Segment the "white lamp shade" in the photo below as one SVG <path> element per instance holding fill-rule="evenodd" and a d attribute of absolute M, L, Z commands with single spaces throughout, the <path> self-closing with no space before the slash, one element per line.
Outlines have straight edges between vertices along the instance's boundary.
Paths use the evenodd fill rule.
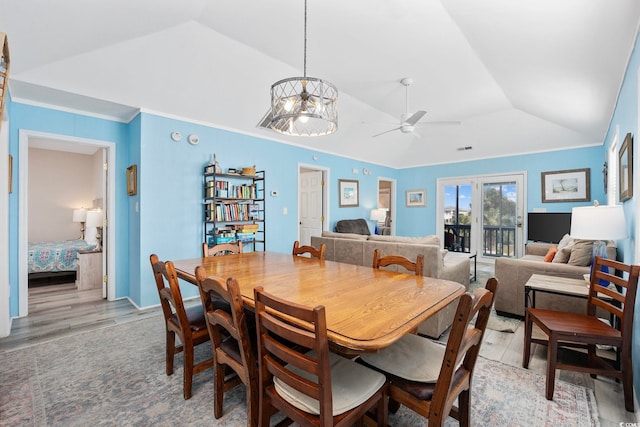
<path fill-rule="evenodd" d="M 87 211 L 86 209 L 82 208 L 78 209 L 74 209 L 73 211 L 73 215 L 72 222 L 80 223 L 86 221 Z"/>
<path fill-rule="evenodd" d="M 384 221 L 386 217 L 386 211 L 383 209 L 372 209 L 370 215 L 370 220 L 380 222 Z"/>
<path fill-rule="evenodd" d="M 103 214 L 101 210 L 97 209 L 98 210 L 90 210 L 86 212 L 86 226 L 89 227 L 102 227 L 103 225 Z"/>
<path fill-rule="evenodd" d="M 572 208 L 571 226 L 571 230 L 570 234 L 572 238 L 587 240 L 620 240 L 627 237 L 626 223 L 623 209 L 621 205 L 608 205 L 604 206 L 592 206 L 576 207 Z"/>

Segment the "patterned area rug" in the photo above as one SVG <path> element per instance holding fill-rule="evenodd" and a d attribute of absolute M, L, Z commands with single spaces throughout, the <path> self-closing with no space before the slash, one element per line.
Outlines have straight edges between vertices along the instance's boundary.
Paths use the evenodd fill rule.
<path fill-rule="evenodd" d="M 512 333 L 516 331 L 520 323 L 519 319 L 499 315 L 493 310 L 488 321 L 487 328 L 495 331 L 506 332 L 510 332 Z M 470 291 L 473 291 L 474 289 L 484 287 L 487 281 L 493 274 L 493 272 L 483 271 L 478 271 L 476 281 L 470 283 Z M 497 292 L 500 292 L 499 287 Z"/>
<path fill-rule="evenodd" d="M 0 354 L 0 426 L 170 426 L 179 425 L 202 426 L 244 426 L 246 422 L 244 389 L 241 385 L 225 395 L 224 416 L 217 421 L 213 416 L 213 376 L 209 370 L 195 376 L 192 399 L 185 401 L 182 397 L 182 357 L 177 355 L 174 376 L 165 375 L 164 352 L 164 335 L 162 318 L 158 316 L 86 333 L 82 333 L 26 348 Z M 599 426 L 598 413 L 593 392 L 589 389 L 557 380 L 554 401 L 544 399 L 544 376 L 522 369 L 481 358 L 475 374 L 472 402 L 472 424 L 477 425 L 506 426 L 556 426 L 560 425 Z M 395 426 L 420 426 L 428 423 L 404 407 L 390 417 L 389 424 Z M 210 345 L 201 345 L 197 352 L 197 359 L 211 356 Z M 457 421 L 450 419 L 447 425 L 458 426 Z"/>

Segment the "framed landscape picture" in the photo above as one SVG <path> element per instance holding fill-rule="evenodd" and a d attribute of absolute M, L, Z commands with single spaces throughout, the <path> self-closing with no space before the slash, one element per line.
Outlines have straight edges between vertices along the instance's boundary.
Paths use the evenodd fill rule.
<path fill-rule="evenodd" d="M 426 206 L 426 190 L 422 189 L 416 190 L 406 190 L 406 207 L 413 207 Z"/>
<path fill-rule="evenodd" d="M 541 173 L 542 189 L 542 202 L 571 202 L 590 201 L 590 168 L 579 169 L 543 172 Z"/>
<path fill-rule="evenodd" d="M 359 182 L 356 180 L 351 180 L 339 179 L 339 207 L 359 207 Z"/>
<path fill-rule="evenodd" d="M 632 148 L 633 146 L 631 133 L 628 133 L 625 138 L 623 143 L 619 151 L 618 171 L 619 175 L 619 199 L 621 202 L 630 199 L 633 195 L 633 161 Z"/>
<path fill-rule="evenodd" d="M 130 197 L 137 194 L 137 167 L 135 164 L 127 167 L 127 193 Z"/>

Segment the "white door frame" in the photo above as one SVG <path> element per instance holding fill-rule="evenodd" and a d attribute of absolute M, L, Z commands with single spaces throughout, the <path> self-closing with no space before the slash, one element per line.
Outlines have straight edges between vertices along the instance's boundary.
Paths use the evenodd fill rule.
<path fill-rule="evenodd" d="M 0 338 L 9 336 L 11 328 L 10 303 L 9 259 L 9 194 L 7 190 L 9 184 L 7 171 L 0 174 L 0 230 L 0 272 Z M 9 127 L 8 114 L 4 114 L 4 118 L 0 117 L 0 157 L 1 161 L 7 161 L 9 150 Z M 12 187 L 12 192 L 15 191 Z"/>
<path fill-rule="evenodd" d="M 380 181 L 386 181 L 391 183 L 390 196 L 391 217 L 390 230 L 390 235 L 396 235 L 396 226 L 397 204 L 397 199 L 396 195 L 397 191 L 397 183 L 396 179 L 383 177 L 378 177 L 377 192 L 376 194 L 378 194 L 380 187 Z M 377 206 L 377 197 L 376 199 L 376 208 Z"/>
<path fill-rule="evenodd" d="M 300 241 L 300 224 L 301 220 L 300 213 L 300 201 L 301 175 L 304 169 L 308 170 L 321 171 L 322 173 L 324 185 L 323 186 L 323 193 L 322 213 L 323 217 L 322 228 L 324 231 L 329 223 L 329 218 L 330 210 L 329 205 L 330 195 L 330 191 L 328 183 L 330 182 L 330 170 L 329 168 L 316 165 L 302 163 L 298 163 L 298 175 L 297 208 L 297 240 Z"/>
<path fill-rule="evenodd" d="M 109 263 L 107 267 L 109 300 L 114 300 L 116 286 L 115 263 L 116 234 L 115 205 L 115 174 L 113 170 L 116 164 L 116 146 L 114 142 L 97 140 L 35 131 L 27 130 L 19 130 L 19 164 L 18 168 L 19 180 L 18 249 L 19 301 L 19 317 L 28 316 L 28 225 L 25 219 L 28 218 L 28 151 L 30 138 L 43 138 L 77 144 L 86 144 L 105 148 L 107 152 L 108 165 L 113 169 L 108 175 L 108 192 L 105 196 L 109 201 L 107 205 L 107 217 L 109 221 L 107 232 L 108 239 L 107 256 Z"/>

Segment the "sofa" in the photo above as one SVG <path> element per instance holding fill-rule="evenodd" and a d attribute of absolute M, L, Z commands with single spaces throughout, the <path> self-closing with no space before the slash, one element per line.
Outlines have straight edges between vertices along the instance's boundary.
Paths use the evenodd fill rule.
<path fill-rule="evenodd" d="M 566 234 L 558 244 L 533 242 L 526 245 L 525 256 L 519 259 L 509 258 L 498 258 L 495 262 L 495 276 L 498 280 L 500 285 L 500 291 L 496 294 L 494 308 L 500 314 L 516 316 L 524 316 L 524 287 L 526 283 L 533 274 L 538 274 L 579 279 L 583 279 L 585 274 L 590 274 L 593 241 L 572 239 Z M 536 293 L 536 307 L 564 311 L 584 313 L 586 307 L 586 300 L 568 296 L 556 295 L 545 293 Z M 617 252 L 614 242 L 607 242 L 607 258 L 616 260 Z"/>
<path fill-rule="evenodd" d="M 466 257 L 447 257 L 447 251 L 440 249 L 440 242 L 438 236 L 428 236 L 419 238 L 394 236 L 370 235 L 324 231 L 321 236 L 311 236 L 311 244 L 315 247 L 319 247 L 322 243 L 326 245 L 325 260 L 364 266 L 372 266 L 374 249 L 380 250 L 382 256 L 391 255 L 402 255 L 414 261 L 419 254 L 424 255 L 424 266 L 423 275 L 431 277 L 454 281 L 463 284 L 468 291 L 470 275 L 470 260 Z M 451 324 L 457 304 L 456 300 L 418 327 L 419 333 L 435 338 L 439 337 Z M 403 267 L 395 265 L 383 268 L 393 271 L 408 272 Z"/>

